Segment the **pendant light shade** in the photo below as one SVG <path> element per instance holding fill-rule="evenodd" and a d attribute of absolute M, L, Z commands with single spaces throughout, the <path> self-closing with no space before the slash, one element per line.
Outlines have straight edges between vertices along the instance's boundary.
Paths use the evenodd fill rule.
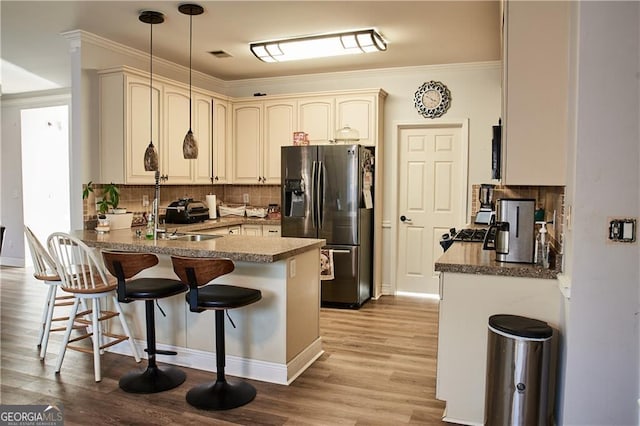
<path fill-rule="evenodd" d="M 192 16 L 201 14 L 205 11 L 201 6 L 194 4 L 184 4 L 179 6 L 178 10 L 182 13 L 189 16 L 189 20 L 190 24 L 189 29 L 189 104 L 189 129 L 183 141 L 183 155 L 185 159 L 197 159 L 198 155 L 198 147 L 196 139 L 192 131 L 192 49 Z"/>
<path fill-rule="evenodd" d="M 142 11 L 138 19 L 142 22 L 150 25 L 150 80 L 149 84 L 150 114 L 150 141 L 145 151 L 144 158 L 144 165 L 145 171 L 159 171 L 159 166 L 158 155 L 152 140 L 153 138 L 153 52 L 153 25 L 163 23 L 164 21 L 164 16 L 162 13 L 154 11 Z"/>

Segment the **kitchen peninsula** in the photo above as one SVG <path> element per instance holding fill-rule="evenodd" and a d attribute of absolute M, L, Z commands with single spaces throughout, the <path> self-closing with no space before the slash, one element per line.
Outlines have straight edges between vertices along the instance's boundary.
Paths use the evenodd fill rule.
<path fill-rule="evenodd" d="M 435 270 L 440 272 L 440 299 L 436 391 L 436 398 L 446 402 L 446 409 L 442 419 L 449 422 L 472 425 L 484 425 L 485 382 L 487 347 L 488 319 L 493 314 L 513 314 L 546 321 L 555 330 L 551 353 L 556 353 L 559 340 L 558 329 L 564 314 L 562 297 L 557 278 L 559 271 L 530 264 L 496 262 L 494 252 L 482 249 L 482 244 L 470 242 L 456 242 L 435 262 Z M 553 377 L 549 395 L 551 407 L 554 407 Z"/>
<path fill-rule="evenodd" d="M 235 261 L 235 271 L 214 281 L 258 289 L 262 292 L 262 300 L 258 303 L 228 312 L 236 327 L 226 327 L 226 372 L 231 375 L 281 384 L 289 384 L 323 353 L 319 331 L 320 279 L 319 251 L 325 241 L 320 239 L 255 237 L 236 235 L 225 235 L 203 241 L 190 241 L 171 239 L 148 240 L 140 237 L 131 228 L 102 234 L 89 230 L 72 233 L 91 247 L 98 249 L 108 249 L 155 253 L 159 259 L 159 265 L 142 272 L 140 276 L 175 278 L 170 259 L 171 255 L 202 257 L 225 257 Z M 178 351 L 178 356 L 159 358 L 162 362 L 211 371 L 215 369 L 214 312 L 191 313 L 185 301 L 185 296 L 181 294 L 158 302 L 166 316 L 156 313 L 156 338 L 160 349 Z M 145 316 L 143 304 L 131 303 L 122 306 L 137 343 L 143 353 L 145 337 Z"/>

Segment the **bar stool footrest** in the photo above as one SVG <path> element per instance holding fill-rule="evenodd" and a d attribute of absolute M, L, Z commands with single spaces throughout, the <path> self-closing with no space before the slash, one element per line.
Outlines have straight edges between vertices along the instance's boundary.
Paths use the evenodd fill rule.
<path fill-rule="evenodd" d="M 219 381 L 206 383 L 195 387 L 189 390 L 186 396 L 187 402 L 191 405 L 197 408 L 207 410 L 224 410 L 236 408 L 244 405 L 252 401 L 256 395 L 256 389 L 249 383 L 242 381 L 231 383 L 224 380 L 217 380 Z"/>

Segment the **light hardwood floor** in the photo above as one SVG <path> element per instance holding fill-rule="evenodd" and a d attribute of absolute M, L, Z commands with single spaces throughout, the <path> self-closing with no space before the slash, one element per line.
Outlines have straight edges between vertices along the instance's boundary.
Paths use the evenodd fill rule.
<path fill-rule="evenodd" d="M 102 357 L 102 382 L 94 383 L 92 356 L 74 351 L 67 351 L 60 376 L 53 373 L 61 337 L 60 333 L 53 333 L 45 362 L 40 362 L 37 346 L 38 328 L 46 287 L 31 277 L 30 271 L 19 268 L 0 268 L 1 310 L 1 377 L 0 404 L 63 404 L 66 425 L 189 425 L 193 424 L 240 425 L 387 425 L 410 424 L 430 425 L 447 424 L 440 420 L 445 404 L 435 399 L 438 305 L 435 300 L 385 296 L 376 301 L 371 301 L 358 311 L 329 309 L 321 309 L 321 333 L 325 353 L 288 387 L 251 380 L 258 393 L 256 399 L 248 405 L 233 410 L 218 412 L 201 411 L 188 405 L 184 395 L 192 386 L 214 379 L 215 373 L 185 368 L 188 380 L 177 388 L 163 393 L 148 395 L 127 394 L 118 388 L 118 378 L 130 369 L 139 368 L 131 357 L 109 353 Z"/>

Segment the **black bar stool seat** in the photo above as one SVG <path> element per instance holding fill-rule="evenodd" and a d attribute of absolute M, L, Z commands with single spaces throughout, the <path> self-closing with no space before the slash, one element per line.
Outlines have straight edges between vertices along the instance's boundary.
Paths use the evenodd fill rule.
<path fill-rule="evenodd" d="M 127 303 L 137 300 L 145 300 L 148 365 L 145 371 L 134 370 L 124 375 L 119 381 L 119 385 L 125 392 L 147 394 L 160 392 L 177 387 L 186 380 L 186 373 L 175 366 L 167 366 L 159 367 L 156 362 L 156 355 L 177 355 L 173 351 L 156 350 L 155 323 L 154 302 L 159 299 L 173 296 L 188 291 L 188 286 L 178 280 L 166 278 L 145 278 L 129 279 L 143 270 L 156 265 L 159 261 L 154 254 L 125 252 L 103 250 L 102 254 L 106 268 L 118 279 L 117 293 L 120 303 Z"/>
<path fill-rule="evenodd" d="M 186 396 L 187 402 L 194 407 L 207 410 L 226 410 L 242 406 L 252 401 L 256 395 L 256 389 L 250 384 L 241 380 L 230 382 L 225 378 L 225 347 L 224 318 L 225 310 L 242 307 L 259 301 L 262 296 L 260 290 L 236 286 L 217 284 L 208 284 L 217 277 L 233 272 L 235 267 L 232 261 L 228 259 L 212 258 L 195 258 L 172 256 L 172 261 L 175 272 L 182 281 L 189 284 L 189 291 L 186 296 L 191 312 L 202 312 L 206 310 L 215 310 L 216 366 L 217 377 L 215 382 L 204 383 L 189 390 Z"/>

